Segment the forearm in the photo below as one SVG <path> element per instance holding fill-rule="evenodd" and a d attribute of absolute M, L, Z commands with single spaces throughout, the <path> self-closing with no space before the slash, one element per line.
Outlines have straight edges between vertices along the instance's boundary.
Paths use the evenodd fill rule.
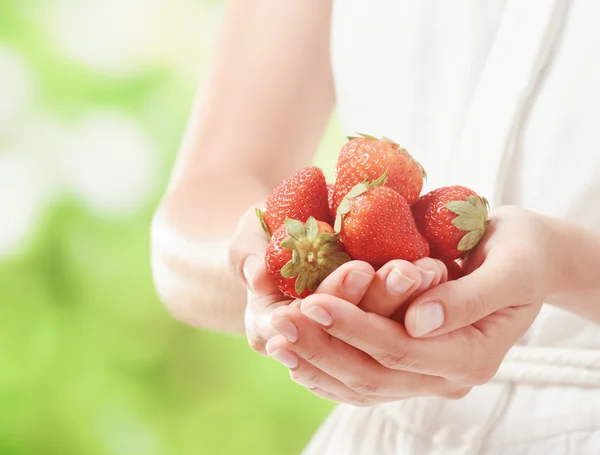
<path fill-rule="evenodd" d="M 243 331 L 246 290 L 227 262 L 227 245 L 236 230 L 238 220 L 247 208 L 264 200 L 269 190 L 301 166 L 309 164 L 321 138 L 333 105 L 333 90 L 329 62 L 329 37 L 330 2 L 321 0 L 298 0 L 282 2 L 278 0 L 231 0 L 224 19 L 224 25 L 214 57 L 195 102 L 169 186 L 154 217 L 152 228 L 152 264 L 155 286 L 161 299 L 174 315 L 193 325 L 224 331 Z"/>
<path fill-rule="evenodd" d="M 226 332 L 243 332 L 246 290 L 228 262 L 228 247 L 241 214 L 250 206 L 264 200 L 268 189 L 259 181 L 243 174 L 229 174 L 236 184 L 223 185 L 224 175 L 205 176 L 199 181 L 180 185 L 173 189 L 165 196 L 154 217 L 151 232 L 152 243 L 151 256 L 155 287 L 160 298 L 173 315 L 190 325 Z"/>
<path fill-rule="evenodd" d="M 556 240 L 552 247 L 557 251 L 555 263 L 556 269 L 555 283 L 547 302 L 600 324 L 600 231 L 562 220 L 553 220 L 550 224 Z"/>

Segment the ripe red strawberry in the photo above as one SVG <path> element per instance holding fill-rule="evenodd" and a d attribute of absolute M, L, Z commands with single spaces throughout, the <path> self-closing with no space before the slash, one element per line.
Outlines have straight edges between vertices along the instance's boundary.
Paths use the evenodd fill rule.
<path fill-rule="evenodd" d="M 339 207 L 335 227 L 336 232 L 340 232 L 340 239 L 353 260 L 361 260 L 370 263 L 375 269 L 394 259 L 403 259 L 411 262 L 429 255 L 429 245 L 427 241 L 419 232 L 415 223 L 409 206 L 404 197 L 391 188 L 381 184 L 385 181 L 385 173 L 381 178 L 371 183 L 362 183 L 355 186 L 342 201 Z"/>
<path fill-rule="evenodd" d="M 457 262 L 449 260 L 445 260 L 447 261 L 443 261 L 446 266 L 448 274 L 448 281 L 451 281 L 456 280 L 464 276 L 464 272 L 460 265 Z"/>
<path fill-rule="evenodd" d="M 422 166 L 403 148 L 388 138 L 379 139 L 365 134 L 360 137 L 349 137 L 349 141 L 341 149 L 338 156 L 335 172 L 336 176 L 334 198 L 334 207 L 337 208 L 346 194 L 356 185 L 365 181 L 373 181 L 387 171 L 388 175 L 386 186 L 390 187 L 403 196 L 410 205 L 419 197 L 423 186 L 423 180 L 426 174 Z"/>
<path fill-rule="evenodd" d="M 324 222 L 318 221 L 313 217 L 309 217 L 306 223 L 287 218 L 273 236 L 267 248 L 265 255 L 265 261 L 269 274 L 283 294 L 293 298 L 303 298 L 311 294 L 328 275 L 344 263 L 351 260 L 331 226 Z"/>
<path fill-rule="evenodd" d="M 453 260 L 463 257 L 476 246 L 483 236 L 489 223 L 487 201 L 465 186 L 450 186 L 436 189 L 420 197 L 412 207 L 414 218 L 419 230 L 429 241 L 431 248 L 431 257 L 443 260 Z"/>
<path fill-rule="evenodd" d="M 334 185 L 332 184 L 327 184 L 328 196 L 328 204 L 332 215 L 332 219 L 335 219 L 335 211 L 333 202 L 334 190 Z"/>
<path fill-rule="evenodd" d="M 298 220 L 304 223 L 311 215 L 320 221 L 333 222 L 328 203 L 328 196 L 326 179 L 321 169 L 315 166 L 309 166 L 300 170 L 285 180 L 270 192 L 265 202 L 265 210 L 256 209 L 257 216 L 268 235 L 273 234 L 283 223 L 286 217 Z"/>

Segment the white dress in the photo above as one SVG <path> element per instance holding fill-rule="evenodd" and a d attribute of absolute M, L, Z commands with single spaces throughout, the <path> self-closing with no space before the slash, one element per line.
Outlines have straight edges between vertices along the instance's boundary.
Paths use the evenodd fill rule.
<path fill-rule="evenodd" d="M 393 138 L 417 157 L 430 174 L 424 191 L 447 184 L 466 184 L 489 198 L 492 205 L 516 204 L 549 216 L 562 217 L 600 229 L 600 0 L 337 0 L 334 4 L 331 49 L 339 113 L 346 133 L 361 132 Z M 493 382 L 476 388 L 463 400 L 449 401 L 433 398 L 418 398 L 367 408 L 339 405 L 318 430 L 302 455 L 470 455 L 600 455 L 600 326 L 548 305 L 544 307 L 525 338 L 510 351 Z"/>

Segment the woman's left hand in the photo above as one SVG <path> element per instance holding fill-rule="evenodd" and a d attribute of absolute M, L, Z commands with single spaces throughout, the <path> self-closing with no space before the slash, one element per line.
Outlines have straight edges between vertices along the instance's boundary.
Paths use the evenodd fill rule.
<path fill-rule="evenodd" d="M 455 281 L 446 282 L 427 291 L 411 302 L 405 314 L 404 324 L 386 317 L 363 311 L 359 307 L 333 295 L 316 293 L 303 300 L 300 307 L 290 306 L 278 309 L 272 317 L 275 329 L 284 321 L 293 323 L 298 329 L 299 337 L 292 343 L 279 335 L 269 340 L 268 351 L 283 349 L 298 355 L 299 361 L 291 373 L 293 379 L 324 397 L 357 405 L 368 405 L 415 396 L 439 396 L 458 399 L 468 393 L 471 387 L 489 381 L 495 374 L 508 350 L 523 336 L 534 320 L 558 276 L 560 267 L 553 255 L 554 238 L 543 217 L 519 208 L 506 206 L 492 213 L 492 222 L 484 238 L 464 263 L 467 275 Z M 306 318 L 313 319 L 322 329 L 308 322 Z"/>

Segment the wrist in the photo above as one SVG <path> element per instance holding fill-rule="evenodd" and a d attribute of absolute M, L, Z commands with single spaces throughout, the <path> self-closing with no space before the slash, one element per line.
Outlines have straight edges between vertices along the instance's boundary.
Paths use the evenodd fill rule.
<path fill-rule="evenodd" d="M 600 236 L 595 232 L 583 226 L 560 219 L 547 217 L 545 221 L 549 231 L 549 242 L 546 247 L 548 252 L 546 259 L 549 269 L 548 276 L 549 280 L 548 293 L 546 301 L 561 306 L 567 306 L 575 300 L 577 296 L 598 286 L 597 276 L 600 270 Z"/>

